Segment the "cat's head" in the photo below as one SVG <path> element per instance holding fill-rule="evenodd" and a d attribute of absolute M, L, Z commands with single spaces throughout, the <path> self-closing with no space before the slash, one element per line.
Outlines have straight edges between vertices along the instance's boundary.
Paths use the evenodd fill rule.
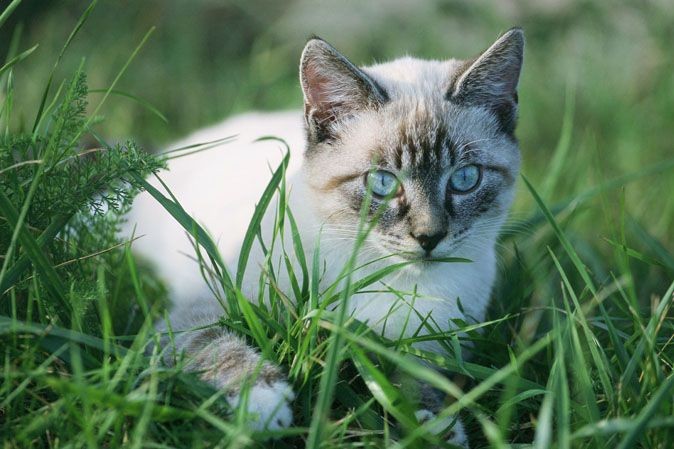
<path fill-rule="evenodd" d="M 369 189 L 373 197 L 369 213 L 372 217 L 381 206 L 386 206 L 368 240 L 385 253 L 400 253 L 410 258 L 443 257 L 478 251 L 492 247 L 510 206 L 519 167 L 519 150 L 514 134 L 518 106 L 517 87 L 523 57 L 524 39 L 522 30 L 516 28 L 508 31 L 476 58 L 467 60 L 425 61 L 407 57 L 368 67 L 357 67 L 322 39 L 314 38 L 307 43 L 301 58 L 300 77 L 304 94 L 307 137 L 304 167 L 319 212 L 328 229 L 352 229 L 358 223 L 360 210 Z"/>

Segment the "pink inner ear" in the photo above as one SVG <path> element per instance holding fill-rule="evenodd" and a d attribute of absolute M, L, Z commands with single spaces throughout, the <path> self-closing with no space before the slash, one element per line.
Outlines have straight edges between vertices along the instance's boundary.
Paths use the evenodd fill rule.
<path fill-rule="evenodd" d="M 330 91 L 334 89 L 335 80 L 322 74 L 315 64 L 308 64 L 304 69 L 305 91 L 307 104 L 305 106 L 305 113 L 311 113 L 313 120 L 319 123 L 328 123 L 336 120 L 336 112 L 343 104 L 330 96 Z"/>
<path fill-rule="evenodd" d="M 329 98 L 328 94 L 330 81 L 327 77 L 323 76 L 317 68 L 315 64 L 308 64 L 304 71 L 304 75 L 306 83 L 305 89 L 307 96 L 307 101 L 311 109 L 321 109 L 319 110 L 329 109 Z"/>

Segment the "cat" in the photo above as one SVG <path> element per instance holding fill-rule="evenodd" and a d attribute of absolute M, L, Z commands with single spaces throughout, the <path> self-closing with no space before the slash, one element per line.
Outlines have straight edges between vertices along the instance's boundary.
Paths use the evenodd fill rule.
<path fill-rule="evenodd" d="M 283 157 L 277 141 L 250 142 L 266 134 L 285 139 L 292 154 L 286 172 L 290 208 L 295 216 L 308 261 L 319 233 L 325 285 L 335 280 L 351 253 L 362 204 L 369 197 L 368 220 L 377 219 L 363 246 L 363 253 L 371 259 L 392 255 L 365 268 L 362 274 L 398 261 L 417 261 L 383 279 L 388 287 L 414 294 L 414 301 L 391 308 L 397 300 L 390 292 L 357 292 L 349 301 L 349 313 L 390 339 L 412 335 L 428 314 L 445 331 L 452 328 L 452 320 L 483 321 L 496 274 L 495 243 L 512 201 L 520 162 L 519 145 L 514 135 L 518 109 L 517 88 L 523 59 L 524 41 L 523 30 L 513 27 L 474 59 L 435 61 L 406 57 L 367 67 L 357 67 L 325 41 L 313 37 L 305 44 L 300 63 L 300 82 L 304 97 L 304 115 L 298 111 L 244 114 L 193 134 L 175 146 L 183 146 L 238 134 L 236 142 L 171 161 L 169 171 L 160 176 L 186 210 L 212 233 L 223 255 L 233 268 L 253 209 L 270 178 L 270 167 L 276 167 Z M 246 401 L 253 427 L 275 429 L 291 425 L 293 390 L 280 368 L 262 359 L 259 353 L 229 331 L 214 327 L 176 334 L 175 347 L 186 355 L 188 367 L 217 388 L 226 389 L 230 404 L 239 405 L 239 388 L 244 380 L 255 379 Z M 175 305 L 170 317 L 172 331 L 187 330 L 215 322 L 225 312 L 206 286 L 194 258 L 194 247 L 180 226 L 146 193 L 137 198 L 128 222 L 143 237 L 134 242 L 134 250 L 154 261 L 162 277 L 168 282 Z M 242 288 L 249 298 L 255 298 L 264 254 L 258 244 L 253 249 Z M 448 441 L 467 447 L 468 441 L 460 421 L 447 420 L 455 426 Z M 438 411 L 420 404 L 417 419 L 428 420 Z M 463 257 L 471 263 L 436 263 L 431 258 Z M 437 341 L 418 343 L 420 349 L 443 352 Z M 274 221 L 271 212 L 265 217 L 264 234 Z M 278 279 L 281 289 L 288 289 L 287 279 Z M 167 323 L 159 323 L 158 330 L 167 331 Z"/>

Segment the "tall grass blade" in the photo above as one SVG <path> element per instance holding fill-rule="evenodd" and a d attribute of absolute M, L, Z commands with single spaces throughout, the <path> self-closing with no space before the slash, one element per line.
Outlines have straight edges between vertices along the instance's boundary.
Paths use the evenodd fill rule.
<path fill-rule="evenodd" d="M 51 70 L 44 90 L 41 99 L 32 130 L 32 133 L 35 134 L 43 115 L 44 109 L 51 87 L 56 69 L 60 63 L 65 53 L 72 41 L 86 21 L 96 4 L 98 0 L 93 0 L 80 17 L 78 21 L 61 49 L 59 54 Z"/>
<path fill-rule="evenodd" d="M 38 45 L 35 45 L 10 59 L 7 63 L 0 67 L 0 77 L 13 66 L 26 58 L 34 52 L 38 47 Z"/>
<path fill-rule="evenodd" d="M 265 137 L 257 140 L 259 141 L 270 140 L 276 140 L 283 143 L 286 147 L 287 151 L 280 165 L 276 170 L 264 191 L 256 207 L 244 237 L 237 266 L 236 281 L 237 288 L 241 288 L 250 252 L 256 236 L 260 233 L 262 220 L 267 209 L 277 189 L 285 175 L 286 170 L 290 155 L 289 149 L 283 140 L 270 137 Z"/>
<path fill-rule="evenodd" d="M 11 15 L 16 8 L 18 7 L 22 0 L 13 0 L 4 10 L 0 15 L 0 29 L 6 21 Z"/>

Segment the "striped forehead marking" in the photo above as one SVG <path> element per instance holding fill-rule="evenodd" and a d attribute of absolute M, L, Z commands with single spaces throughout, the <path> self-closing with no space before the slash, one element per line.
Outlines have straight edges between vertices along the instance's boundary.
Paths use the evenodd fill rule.
<path fill-rule="evenodd" d="M 410 130 L 408 127 L 402 126 L 399 129 L 398 142 L 393 152 L 393 164 L 397 170 L 421 166 L 427 167 L 436 164 L 440 164 L 448 159 L 451 165 L 456 159 L 456 147 L 449 137 L 446 128 L 441 125 L 430 131 L 425 131 L 417 129 Z"/>

